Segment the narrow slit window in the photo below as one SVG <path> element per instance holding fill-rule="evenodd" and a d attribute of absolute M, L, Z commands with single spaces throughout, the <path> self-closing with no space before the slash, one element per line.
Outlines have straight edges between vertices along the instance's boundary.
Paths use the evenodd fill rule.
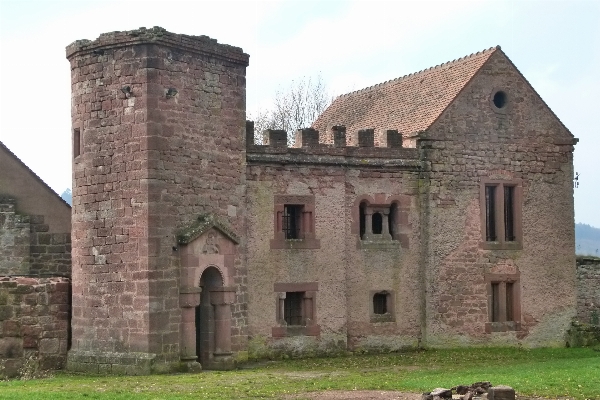
<path fill-rule="evenodd" d="M 497 241 L 495 215 L 496 203 L 495 199 L 496 187 L 494 186 L 485 186 L 485 204 L 486 212 L 485 216 L 486 222 L 486 241 Z"/>
<path fill-rule="evenodd" d="M 500 318 L 500 283 L 491 283 L 491 297 L 492 295 L 491 304 L 492 308 L 491 317 L 491 322 L 499 322 Z"/>
<path fill-rule="evenodd" d="M 365 202 L 361 202 L 359 208 L 359 214 L 360 212 L 359 219 L 359 228 L 360 236 L 361 240 L 364 237 L 365 233 L 366 212 L 366 210 L 367 206 Z"/>
<path fill-rule="evenodd" d="M 372 216 L 372 228 L 373 234 L 382 234 L 383 226 L 383 222 L 381 213 L 377 212 L 374 212 Z"/>
<path fill-rule="evenodd" d="M 516 237 L 515 235 L 514 212 L 514 200 L 515 186 L 504 186 L 504 214 L 505 236 L 505 241 L 515 241 Z"/>
<path fill-rule="evenodd" d="M 513 308 L 514 300 L 514 283 L 512 282 L 507 282 L 506 285 L 506 321 L 514 321 L 514 312 Z"/>
<path fill-rule="evenodd" d="M 81 153 L 81 139 L 80 128 L 75 128 L 73 134 L 73 156 L 74 158 L 78 157 Z"/>
<path fill-rule="evenodd" d="M 390 211 L 388 215 L 388 224 L 389 232 L 392 238 L 396 237 L 395 236 L 395 225 L 396 217 L 398 210 L 398 205 L 395 203 L 393 203 L 390 208 Z"/>
<path fill-rule="evenodd" d="M 287 292 L 284 302 L 284 319 L 287 325 L 300 326 L 304 325 L 303 311 L 302 306 L 304 296 L 304 292 Z"/>

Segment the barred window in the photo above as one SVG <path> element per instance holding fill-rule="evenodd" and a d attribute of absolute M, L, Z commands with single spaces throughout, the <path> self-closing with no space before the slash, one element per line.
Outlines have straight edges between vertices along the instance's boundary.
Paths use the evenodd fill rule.
<path fill-rule="evenodd" d="M 282 228 L 285 235 L 285 239 L 301 239 L 303 231 L 302 230 L 302 221 L 303 205 L 291 205 L 285 204 L 282 219 Z"/>

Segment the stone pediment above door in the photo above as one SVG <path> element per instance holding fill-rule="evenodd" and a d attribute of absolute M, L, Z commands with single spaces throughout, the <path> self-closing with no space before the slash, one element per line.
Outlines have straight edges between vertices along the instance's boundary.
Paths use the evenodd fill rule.
<path fill-rule="evenodd" d="M 177 237 L 181 262 L 181 287 L 198 287 L 200 283 L 200 277 L 206 268 L 213 267 L 219 271 L 222 281 L 221 285 L 228 286 L 233 280 L 236 246 L 240 241 L 229 224 L 213 214 L 203 214 L 190 224 L 179 231 Z"/>
<path fill-rule="evenodd" d="M 230 224 L 212 213 L 200 214 L 197 219 L 177 232 L 177 240 L 179 245 L 188 245 L 202 235 L 212 229 L 218 230 L 223 235 L 235 244 L 239 244 L 239 237 L 234 231 Z"/>

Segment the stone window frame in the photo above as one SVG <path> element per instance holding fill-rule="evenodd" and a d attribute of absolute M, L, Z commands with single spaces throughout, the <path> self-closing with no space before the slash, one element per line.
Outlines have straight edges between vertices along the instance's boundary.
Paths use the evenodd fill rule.
<path fill-rule="evenodd" d="M 521 330 L 521 299 L 520 274 L 518 273 L 505 274 L 491 273 L 485 274 L 484 280 L 485 280 L 487 296 L 488 322 L 485 323 L 485 332 L 488 333 L 496 332 L 517 331 Z M 499 284 L 499 321 L 493 321 L 493 284 Z M 513 318 L 509 322 L 507 319 L 506 284 L 511 283 L 513 288 L 512 299 L 512 308 Z"/>
<path fill-rule="evenodd" d="M 272 338 L 279 338 L 293 336 L 320 336 L 320 326 L 316 323 L 317 319 L 317 304 L 316 306 L 318 287 L 318 282 L 305 282 L 301 283 L 275 283 L 274 287 L 276 306 L 276 318 L 277 326 L 272 327 Z M 292 292 L 299 292 L 303 293 L 302 317 L 304 321 L 304 325 L 287 325 L 284 318 L 286 294 Z"/>
<path fill-rule="evenodd" d="M 404 228 L 408 227 L 408 216 L 410 209 L 410 197 L 402 195 L 393 195 L 388 197 L 386 194 L 376 194 L 375 196 L 363 195 L 357 197 L 352 207 L 351 233 L 357 235 L 357 248 L 364 249 L 384 249 L 401 247 L 407 249 L 409 246 L 409 237 Z M 366 203 L 371 216 L 373 212 L 383 213 L 387 216 L 393 205 L 396 205 L 396 212 L 391 222 L 392 226 L 392 235 L 383 231 L 381 235 L 371 233 L 370 237 L 366 239 L 361 238 L 360 226 L 361 212 L 360 208 L 362 203 Z M 389 226 L 390 222 L 388 220 L 388 224 L 383 224 Z"/>
<path fill-rule="evenodd" d="M 395 322 L 395 291 L 391 290 L 371 290 L 369 293 L 369 315 L 371 323 L 390 322 Z M 387 312 L 384 314 L 376 314 L 374 308 L 374 296 L 377 294 L 386 294 L 386 306 Z"/>
<path fill-rule="evenodd" d="M 315 229 L 315 199 L 314 195 L 274 195 L 274 237 L 270 242 L 270 249 L 320 249 L 320 240 L 316 238 Z M 300 222 L 300 239 L 286 239 L 283 227 L 283 218 L 285 206 L 300 206 L 302 215 Z"/>
<path fill-rule="evenodd" d="M 480 196 L 479 200 L 480 208 L 481 242 L 481 248 L 489 250 L 521 250 L 523 247 L 523 232 L 522 215 L 523 193 L 522 181 L 517 179 L 508 180 L 488 179 L 482 179 L 480 185 Z M 514 187 L 513 210 L 513 227 L 515 240 L 509 241 L 505 240 L 504 203 L 504 186 Z M 494 222 L 497 240 L 493 241 L 487 241 L 486 236 L 487 225 L 486 218 L 487 207 L 486 196 L 486 187 L 493 186 L 497 188 L 495 195 L 495 199 Z"/>

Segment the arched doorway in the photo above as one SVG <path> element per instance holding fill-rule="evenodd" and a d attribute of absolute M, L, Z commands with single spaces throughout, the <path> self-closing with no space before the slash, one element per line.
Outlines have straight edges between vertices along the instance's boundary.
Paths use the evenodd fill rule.
<path fill-rule="evenodd" d="M 215 348 L 215 308 L 211 302 L 211 289 L 223 287 L 223 280 L 218 269 L 212 266 L 205 269 L 200 278 L 200 287 L 202 288 L 200 304 L 196 309 L 196 353 L 199 361 L 204 368 L 210 368 L 213 363 Z"/>

